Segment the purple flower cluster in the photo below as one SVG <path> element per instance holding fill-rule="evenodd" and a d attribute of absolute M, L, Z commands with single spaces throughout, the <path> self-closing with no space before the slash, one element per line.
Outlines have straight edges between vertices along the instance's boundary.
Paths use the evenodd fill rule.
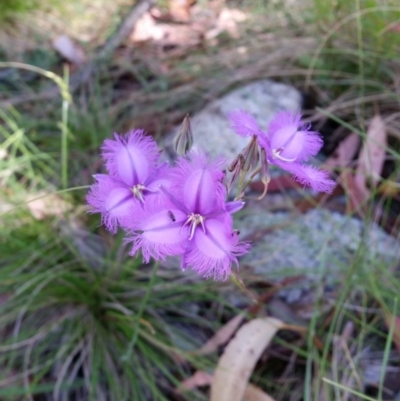
<path fill-rule="evenodd" d="M 205 277 L 212 277 L 217 280 L 224 280 L 229 276 L 232 264 L 238 265 L 237 257 L 247 252 L 248 244 L 239 242 L 238 235 L 233 228 L 232 214 L 242 208 L 245 203 L 240 201 L 226 202 L 227 193 L 223 181 L 223 160 L 212 161 L 201 151 L 192 151 L 185 156 L 178 159 L 175 167 L 171 168 L 167 163 L 159 165 L 159 153 L 156 143 L 140 131 L 135 131 L 123 137 L 115 134 L 115 140 L 106 140 L 102 148 L 102 154 L 109 175 L 101 174 L 95 176 L 97 183 L 93 185 L 87 197 L 91 212 L 102 214 L 102 221 L 111 232 L 115 232 L 119 225 L 128 233 L 127 242 L 133 242 L 132 255 L 141 250 L 145 261 L 149 262 L 151 257 L 157 260 L 164 260 L 166 256 L 180 256 L 182 269 L 189 267 Z"/>
<path fill-rule="evenodd" d="M 94 176 L 96 180 L 86 197 L 91 213 L 101 213 L 102 221 L 110 232 L 115 233 L 120 226 L 126 233 L 126 241 L 133 244 L 131 254 L 135 256 L 140 250 L 146 263 L 152 259 L 163 260 L 168 256 L 180 256 L 182 270 L 191 268 L 203 277 L 224 280 L 229 276 L 233 264 L 238 265 L 238 257 L 248 252 L 249 244 L 240 241 L 234 228 L 232 215 L 243 207 L 244 203 L 241 199 L 229 202 L 225 174 L 225 161 L 221 159 L 213 160 L 199 150 L 188 151 L 192 142 L 189 116 L 187 115 L 177 141 L 177 149 L 186 154 L 178 158 L 175 166 L 160 162 L 160 151 L 152 138 L 144 135 L 143 130 L 136 130 L 124 136 L 115 134 L 113 140 L 107 138 L 102 147 L 102 155 L 108 174 L 98 174 Z M 262 131 L 252 116 L 242 111 L 230 114 L 232 127 L 238 135 L 252 138 L 248 147 L 236 160 L 230 187 L 237 176 L 245 177 L 249 170 L 257 165 L 261 154 L 261 168 L 254 171 L 265 172 L 269 164 L 275 164 L 293 174 L 297 180 L 317 191 L 330 192 L 335 185 L 325 172 L 304 164 L 321 149 L 322 141 L 318 134 L 309 130 L 308 126 L 302 123 L 300 116 L 282 112 L 273 119 L 266 134 Z"/>
<path fill-rule="evenodd" d="M 238 264 L 237 257 L 247 252 L 248 245 L 239 242 L 237 233 L 233 229 L 233 222 L 231 214 L 241 209 L 245 203 L 240 201 L 226 202 L 227 193 L 223 182 L 222 161 L 211 162 L 206 155 L 197 151 L 192 151 L 187 158 L 180 158 L 170 174 L 170 185 L 169 189 L 161 187 L 161 195 L 148 201 L 145 206 L 129 224 L 129 230 L 132 234 L 130 240 L 134 243 L 132 254 L 141 249 L 146 263 L 153 257 L 157 259 L 162 259 L 167 255 L 181 255 L 181 266 L 184 271 L 189 266 L 206 278 L 211 277 L 217 280 L 224 280 L 229 276 L 232 263 Z"/>

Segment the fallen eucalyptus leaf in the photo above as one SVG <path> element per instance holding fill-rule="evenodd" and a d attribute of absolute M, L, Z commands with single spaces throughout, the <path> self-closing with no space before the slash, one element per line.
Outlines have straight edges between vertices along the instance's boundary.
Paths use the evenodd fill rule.
<path fill-rule="evenodd" d="M 192 376 L 182 382 L 179 387 L 178 393 L 182 393 L 184 391 L 192 390 L 198 387 L 209 386 L 212 382 L 213 376 L 207 372 L 203 371 L 196 371 Z M 274 401 L 274 399 L 269 396 L 258 387 L 251 384 L 248 384 L 243 395 L 243 401 Z"/>
<path fill-rule="evenodd" d="M 192 376 L 182 382 L 181 383 L 179 387 L 179 391 L 182 392 L 182 390 L 192 390 L 197 387 L 208 386 L 212 381 L 212 375 L 207 372 L 203 371 L 196 371 Z"/>
<path fill-rule="evenodd" d="M 211 386 L 211 401 L 241 401 L 244 396 L 248 381 L 255 366 L 257 361 L 278 330 L 284 326 L 283 322 L 277 319 L 268 317 L 269 318 L 258 318 L 251 321 L 242 326 L 238 331 L 235 337 L 230 341 L 225 350 L 218 363 Z"/>
<path fill-rule="evenodd" d="M 246 388 L 243 397 L 243 401 L 275 401 L 275 400 L 259 388 L 259 387 L 249 384 Z"/>
<path fill-rule="evenodd" d="M 362 177 L 365 182 L 369 178 L 375 187 L 381 179 L 381 174 L 385 158 L 387 142 L 387 135 L 384 122 L 378 113 L 372 119 L 369 125 L 366 137 L 359 156 L 358 166 L 356 172 L 356 176 Z"/>
<path fill-rule="evenodd" d="M 34 218 L 38 220 L 42 220 L 48 217 L 55 216 L 61 218 L 73 210 L 74 206 L 70 203 L 61 198 L 60 196 L 54 193 L 47 193 L 43 191 L 33 194 L 29 195 L 27 198 L 27 206 Z"/>
<path fill-rule="evenodd" d="M 198 350 L 193 352 L 193 354 L 200 355 L 211 353 L 218 349 L 218 347 L 226 343 L 232 336 L 236 331 L 239 326 L 242 322 L 245 316 L 242 314 L 238 314 L 230 320 L 223 326 L 219 329 L 215 335 L 211 338 Z"/>
<path fill-rule="evenodd" d="M 58 37 L 53 41 L 53 46 L 56 51 L 65 59 L 71 63 L 75 65 L 81 65 L 86 61 L 86 57 L 84 52 L 82 48 L 77 45 L 68 35 L 62 35 Z"/>
<path fill-rule="evenodd" d="M 351 162 L 356 154 L 360 144 L 360 136 L 355 133 L 351 133 L 351 134 L 341 141 L 339 145 L 335 151 L 332 156 L 330 156 L 323 166 L 324 169 L 328 169 L 330 170 L 336 167 L 346 168 Z"/>

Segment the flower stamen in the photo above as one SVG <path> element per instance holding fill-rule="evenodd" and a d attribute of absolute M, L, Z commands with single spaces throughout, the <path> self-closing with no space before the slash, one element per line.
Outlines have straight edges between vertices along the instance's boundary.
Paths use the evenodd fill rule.
<path fill-rule="evenodd" d="M 272 149 L 272 155 L 274 159 L 278 159 L 287 162 L 293 162 L 296 160 L 296 156 L 295 158 L 286 158 L 282 156 L 281 157 L 281 153 L 285 150 L 283 149 L 285 148 L 281 147 L 277 149 Z"/>
<path fill-rule="evenodd" d="M 186 225 L 190 225 L 189 232 L 189 238 L 187 239 L 191 240 L 193 238 L 195 230 L 198 225 L 201 225 L 204 233 L 206 233 L 204 222 L 206 218 L 198 214 L 192 213 L 188 215 L 188 219 L 187 219 L 182 227 L 182 228 L 186 226 Z"/>
<path fill-rule="evenodd" d="M 144 203 L 143 191 L 147 189 L 146 188 L 143 184 L 138 184 L 134 186 L 133 186 L 131 190 L 134 196 L 138 199 L 143 203 Z"/>
<path fill-rule="evenodd" d="M 297 130 L 292 133 L 282 146 L 276 149 L 272 149 L 272 155 L 274 159 L 278 159 L 287 162 L 293 162 L 295 161 L 297 157 L 291 158 L 286 158 L 282 156 L 281 155 L 281 154 L 285 149 L 292 141 L 295 137 L 298 131 Z"/>

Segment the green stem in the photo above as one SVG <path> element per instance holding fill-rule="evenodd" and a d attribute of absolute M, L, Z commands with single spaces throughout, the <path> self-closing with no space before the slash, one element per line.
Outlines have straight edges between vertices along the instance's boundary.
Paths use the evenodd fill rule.
<path fill-rule="evenodd" d="M 250 298 L 252 302 L 257 303 L 258 303 L 257 297 L 246 287 L 243 281 L 237 273 L 231 272 L 230 278 L 233 283 L 244 293 Z"/>
<path fill-rule="evenodd" d="M 67 97 L 63 96 L 62 109 L 62 114 L 61 137 L 61 168 L 62 188 L 66 190 L 68 183 L 68 117 L 69 101 Z M 64 77 L 65 87 L 68 87 L 69 77 L 69 71 L 67 67 L 65 67 L 64 72 Z"/>
<path fill-rule="evenodd" d="M 389 332 L 387 337 L 384 351 L 384 355 L 382 363 L 381 371 L 379 388 L 378 395 L 378 401 L 382 401 L 383 394 L 384 384 L 389 357 L 390 352 L 395 328 L 396 328 L 397 310 L 398 299 L 396 297 L 394 300 L 394 306 L 393 311 L 391 315 L 392 317 L 390 323 Z"/>

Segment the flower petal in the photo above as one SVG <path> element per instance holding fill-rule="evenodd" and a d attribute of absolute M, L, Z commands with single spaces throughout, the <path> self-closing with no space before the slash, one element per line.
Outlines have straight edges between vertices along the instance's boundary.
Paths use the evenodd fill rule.
<path fill-rule="evenodd" d="M 211 162 L 205 154 L 199 151 L 191 151 L 186 158 L 179 158 L 176 166 L 173 170 L 171 181 L 175 197 L 181 199 L 186 208 L 192 213 L 205 215 L 216 209 L 221 209 L 225 203 L 226 190 L 222 182 L 224 175 L 222 169 L 225 162 L 221 159 Z"/>
<path fill-rule="evenodd" d="M 322 192 L 331 193 L 336 185 L 335 181 L 331 180 L 327 172 L 316 168 L 312 166 L 308 165 L 304 165 L 297 163 L 290 163 L 278 162 L 277 165 L 283 169 L 293 174 L 296 180 L 301 183 L 312 188 L 315 192 Z"/>
<path fill-rule="evenodd" d="M 269 125 L 268 130 L 268 137 L 271 141 L 275 133 L 288 126 L 294 126 L 297 128 L 300 126 L 301 116 L 299 113 L 295 113 L 286 111 L 280 111 L 274 116 Z"/>
<path fill-rule="evenodd" d="M 226 206 L 226 211 L 231 214 L 235 213 L 239 211 L 244 207 L 245 203 L 246 202 L 240 201 L 230 201 L 232 202 L 228 202 L 224 205 Z"/>
<path fill-rule="evenodd" d="M 307 161 L 314 156 L 319 152 L 323 145 L 323 140 L 318 132 L 310 131 L 300 131 L 303 135 L 303 141 L 304 141 L 302 149 L 299 153 L 296 161 L 300 162 Z"/>
<path fill-rule="evenodd" d="M 271 163 L 274 163 L 274 156 L 271 150 L 280 150 L 280 154 L 281 158 L 298 162 L 306 161 L 311 157 L 318 153 L 322 146 L 323 142 L 320 136 L 317 132 L 309 131 L 309 126 L 301 122 L 301 115 L 288 112 L 280 112 L 274 117 L 269 126 L 268 133 L 268 143 L 270 148 L 268 153 L 268 157 Z"/>
<path fill-rule="evenodd" d="M 114 234 L 124 218 L 131 214 L 138 205 L 131 191 L 128 190 L 124 184 L 107 175 L 99 174 L 94 177 L 98 182 L 92 185 L 87 196 L 87 201 L 90 207 L 90 213 L 102 213 L 102 222 L 110 232 L 111 230 Z"/>
<path fill-rule="evenodd" d="M 188 228 L 181 229 L 188 216 L 170 203 L 168 199 L 160 195 L 155 195 L 147 200 L 142 211 L 138 211 L 135 222 L 125 224 L 131 235 L 126 242 L 133 242 L 131 256 L 141 249 L 143 255 L 143 259 L 148 262 L 152 256 L 157 260 L 164 260 L 166 256 L 178 255 L 183 252 L 188 236 Z"/>
<path fill-rule="evenodd" d="M 105 201 L 105 205 L 107 212 L 108 212 L 116 217 L 121 217 L 126 216 L 129 212 L 130 207 L 135 203 L 133 195 L 131 191 L 126 188 L 119 187 L 112 190 L 107 195 Z"/>
<path fill-rule="evenodd" d="M 242 110 L 238 110 L 228 114 L 228 117 L 231 123 L 231 127 L 239 136 L 246 137 L 254 135 L 258 135 L 262 133 L 260 128 L 257 122 L 254 117 L 250 114 Z"/>
<path fill-rule="evenodd" d="M 282 157 L 289 160 L 296 160 L 298 155 L 302 151 L 304 134 L 298 132 L 301 116 L 298 114 L 293 114 L 289 112 L 278 112 L 270 123 L 267 136 L 269 140 L 269 144 L 272 150 L 279 150 Z"/>
<path fill-rule="evenodd" d="M 158 166 L 156 170 L 150 175 L 144 183 L 148 191 L 153 192 L 151 193 L 159 192 L 161 186 L 167 189 L 171 186 L 170 176 L 171 170 L 167 161 Z"/>
<path fill-rule="evenodd" d="M 206 220 L 205 225 L 205 233 L 202 229 L 197 229 L 192 241 L 193 243 L 190 249 L 187 253 L 183 264 L 189 266 L 194 269 L 197 273 L 206 278 L 212 277 L 216 280 L 225 280 L 230 274 L 232 263 L 238 264 L 237 256 L 243 255 L 248 251 L 249 245 L 244 243 L 239 243 L 237 235 L 232 231 L 232 220 L 229 215 L 224 222 L 217 220 Z"/>
<path fill-rule="evenodd" d="M 155 169 L 156 163 L 159 157 L 159 152 L 155 141 L 150 137 L 144 135 L 143 130 L 137 130 L 129 133 L 125 136 L 114 134 L 114 140 L 106 139 L 102 147 L 102 155 L 106 162 L 106 167 L 111 175 L 115 176 L 122 181 L 129 187 L 139 184 L 143 184 Z"/>
<path fill-rule="evenodd" d="M 296 160 L 301 153 L 303 149 L 304 145 L 304 140 L 305 134 L 301 131 L 297 131 L 297 126 L 293 125 L 288 125 L 275 132 L 271 136 L 270 141 L 270 145 L 273 150 L 280 150 L 280 156 L 288 160 Z"/>
<path fill-rule="evenodd" d="M 208 170 L 198 169 L 191 173 L 185 183 L 184 194 L 183 194 L 186 207 L 194 213 L 205 214 L 213 208 L 214 200 L 214 196 L 217 184 Z"/>

